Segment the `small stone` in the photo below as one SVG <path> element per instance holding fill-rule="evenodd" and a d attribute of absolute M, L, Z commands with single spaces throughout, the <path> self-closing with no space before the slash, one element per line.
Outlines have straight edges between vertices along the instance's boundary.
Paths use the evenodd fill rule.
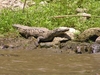
<path fill-rule="evenodd" d="M 42 1 L 38 4 L 45 6 L 47 3 L 46 1 Z"/>
<path fill-rule="evenodd" d="M 77 8 L 76 11 L 78 13 L 83 13 L 87 11 L 87 9 L 85 8 Z"/>
<path fill-rule="evenodd" d="M 91 14 L 85 13 L 79 13 L 76 15 L 80 16 L 88 18 L 87 19 L 91 17 Z"/>
<path fill-rule="evenodd" d="M 99 53 L 100 51 L 100 44 L 96 43 L 93 43 L 92 45 L 93 53 Z"/>
<path fill-rule="evenodd" d="M 51 43 L 53 42 L 48 42 L 44 43 L 40 43 L 40 47 L 43 48 L 49 48 L 55 46 Z"/>

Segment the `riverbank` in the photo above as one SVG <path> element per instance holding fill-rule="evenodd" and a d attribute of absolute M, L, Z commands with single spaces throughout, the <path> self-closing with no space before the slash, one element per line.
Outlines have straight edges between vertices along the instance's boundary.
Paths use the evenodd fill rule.
<path fill-rule="evenodd" d="M 58 53 L 69 54 L 89 54 L 93 53 L 93 49 L 91 49 L 92 45 L 91 43 L 83 42 L 72 41 L 70 40 L 66 42 L 62 42 L 60 43 L 56 41 L 58 43 L 52 44 L 52 42 L 49 42 L 49 44 L 45 42 L 44 44 L 42 43 L 41 42 L 37 48 L 36 43 L 37 39 L 33 38 L 35 37 L 27 39 L 20 36 L 17 37 L 14 37 L 10 38 L 12 37 L 7 38 L 7 37 L 0 38 L 0 50 L 28 50 L 28 51 L 32 50 L 36 50 L 37 49 L 38 50 L 39 49 L 43 50 L 44 49 L 48 51 L 48 50 L 54 53 Z M 81 48 L 80 49 L 79 51 L 77 47 Z"/>

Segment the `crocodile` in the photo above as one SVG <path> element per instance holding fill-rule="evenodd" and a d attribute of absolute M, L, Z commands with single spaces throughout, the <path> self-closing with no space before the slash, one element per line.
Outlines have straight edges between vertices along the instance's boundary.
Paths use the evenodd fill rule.
<path fill-rule="evenodd" d="M 27 38 L 32 36 L 36 38 L 38 43 L 43 42 L 49 42 L 53 40 L 55 38 L 53 37 L 59 36 L 63 34 L 65 34 L 63 33 L 69 30 L 69 28 L 67 27 L 61 27 L 51 30 L 48 29 L 43 27 L 31 27 L 18 24 L 13 24 L 13 27 L 17 28 L 18 32 L 23 36 L 26 38 Z"/>

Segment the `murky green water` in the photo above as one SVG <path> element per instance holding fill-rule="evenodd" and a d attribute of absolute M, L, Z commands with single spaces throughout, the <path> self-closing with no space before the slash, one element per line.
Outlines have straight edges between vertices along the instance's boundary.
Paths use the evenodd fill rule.
<path fill-rule="evenodd" d="M 57 53 L 47 50 L 30 50 L 32 51 L 24 50 L 7 50 L 3 51 L 5 50 L 0 50 L 0 75 L 100 75 L 100 54 L 80 54 L 82 55 L 78 54 L 69 54 Z"/>

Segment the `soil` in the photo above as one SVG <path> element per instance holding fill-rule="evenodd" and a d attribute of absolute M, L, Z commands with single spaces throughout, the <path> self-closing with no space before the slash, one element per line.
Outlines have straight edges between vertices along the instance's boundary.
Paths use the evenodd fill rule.
<path fill-rule="evenodd" d="M 2 37 L 4 38 L 0 38 L 0 41 L 1 49 L 6 50 L 10 50 L 8 49 L 15 50 L 19 50 L 17 49 L 24 50 L 22 49 L 27 50 L 34 50 L 35 47 L 36 49 L 35 41 L 36 43 L 36 39 L 35 38 L 31 38 L 27 39 L 22 37 L 10 37 L 6 38 L 8 37 Z"/>

